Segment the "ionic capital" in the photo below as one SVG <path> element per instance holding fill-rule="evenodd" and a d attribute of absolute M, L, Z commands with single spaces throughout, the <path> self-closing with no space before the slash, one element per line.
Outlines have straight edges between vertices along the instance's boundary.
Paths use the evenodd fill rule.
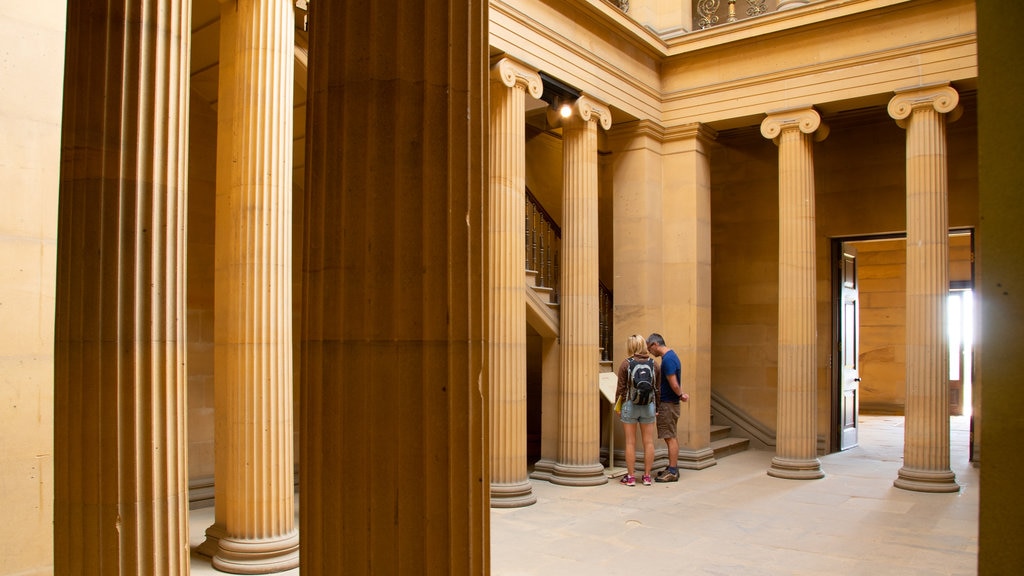
<path fill-rule="evenodd" d="M 590 97 L 582 94 L 575 102 L 575 107 L 581 119 L 585 121 L 590 121 L 593 116 L 605 130 L 611 129 L 612 123 L 611 114 L 609 106 Z"/>
<path fill-rule="evenodd" d="M 491 75 L 492 79 L 500 82 L 510 88 L 518 86 L 525 88 L 533 98 L 540 98 L 543 91 L 543 86 L 541 78 L 538 72 L 515 60 L 504 57 L 491 66 Z"/>
<path fill-rule="evenodd" d="M 812 134 L 817 142 L 825 139 L 829 132 L 828 126 L 822 123 L 819 113 L 812 107 L 801 107 L 780 110 L 768 113 L 767 117 L 761 123 L 761 133 L 765 138 L 770 139 L 778 143 L 777 139 L 782 132 L 789 130 L 798 130 L 805 134 Z"/>
<path fill-rule="evenodd" d="M 947 114 L 948 121 L 952 122 L 959 118 L 962 110 L 959 104 L 959 93 L 946 82 L 912 87 L 895 90 L 895 95 L 888 104 L 888 114 L 895 119 L 900 127 L 906 128 L 906 119 L 916 110 L 932 108 L 941 114 Z"/>

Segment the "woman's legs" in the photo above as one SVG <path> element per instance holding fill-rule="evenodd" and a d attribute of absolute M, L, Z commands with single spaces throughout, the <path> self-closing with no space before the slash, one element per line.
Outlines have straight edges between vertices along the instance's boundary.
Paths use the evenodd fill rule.
<path fill-rule="evenodd" d="M 635 455 L 636 433 L 636 424 L 623 423 L 625 442 L 625 457 L 628 476 L 635 476 Z"/>
<path fill-rule="evenodd" d="M 653 465 L 654 453 L 654 447 L 655 423 L 640 423 L 642 439 L 644 447 L 644 459 L 645 475 L 649 476 Z"/>

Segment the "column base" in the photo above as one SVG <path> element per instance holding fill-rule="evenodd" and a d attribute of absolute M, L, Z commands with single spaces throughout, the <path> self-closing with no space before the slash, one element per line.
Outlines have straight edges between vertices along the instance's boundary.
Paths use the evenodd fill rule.
<path fill-rule="evenodd" d="M 534 464 L 533 472 L 530 473 L 530 478 L 550 482 L 553 475 L 554 468 L 556 464 L 552 459 L 542 459 Z"/>
<path fill-rule="evenodd" d="M 603 465 L 598 462 L 590 465 L 581 465 L 555 464 L 550 480 L 551 483 L 560 485 L 571 486 L 594 486 L 606 484 L 608 479 Z"/>
<path fill-rule="evenodd" d="M 198 555 L 211 559 L 216 555 L 219 550 L 219 541 L 223 538 L 227 537 L 226 531 L 222 525 L 215 523 L 207 528 L 205 532 L 205 539 L 200 545 L 195 548 L 194 552 Z"/>
<path fill-rule="evenodd" d="M 961 487 L 955 480 L 955 474 L 950 470 L 925 470 L 902 467 L 898 473 L 898 477 L 894 482 L 894 487 L 912 491 L 935 493 L 946 493 L 959 492 Z"/>
<path fill-rule="evenodd" d="M 778 457 L 774 457 L 770 467 L 767 472 L 769 476 L 786 479 L 808 480 L 824 478 L 824 474 L 821 469 L 820 462 L 817 458 L 809 459 L 791 459 Z"/>
<path fill-rule="evenodd" d="M 277 539 L 237 539 L 225 536 L 219 540 L 219 549 L 212 561 L 213 568 L 221 571 L 236 574 L 264 574 L 284 571 L 299 567 L 299 535 L 296 529 L 290 533 Z"/>
<path fill-rule="evenodd" d="M 690 470 L 701 470 L 716 465 L 717 461 L 714 454 L 714 450 L 710 448 L 695 450 L 680 449 L 677 458 L 677 464 L 678 468 Z"/>
<path fill-rule="evenodd" d="M 537 499 L 532 490 L 532 484 L 528 479 L 521 482 L 512 484 L 498 484 L 492 483 L 490 487 L 490 506 L 493 508 L 514 508 L 525 507 L 536 503 Z"/>

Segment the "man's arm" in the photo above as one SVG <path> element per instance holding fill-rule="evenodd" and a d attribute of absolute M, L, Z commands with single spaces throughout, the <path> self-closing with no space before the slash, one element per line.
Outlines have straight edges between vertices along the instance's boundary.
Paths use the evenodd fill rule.
<path fill-rule="evenodd" d="M 681 401 L 688 401 L 688 394 L 683 394 L 681 387 L 681 383 L 679 383 L 676 374 L 670 374 L 666 376 L 671 389 L 679 396 Z"/>

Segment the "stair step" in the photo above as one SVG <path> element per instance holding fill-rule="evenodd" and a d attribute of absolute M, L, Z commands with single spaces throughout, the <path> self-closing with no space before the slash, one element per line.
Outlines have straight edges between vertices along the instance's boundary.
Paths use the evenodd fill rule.
<path fill-rule="evenodd" d="M 737 437 L 729 437 L 719 440 L 712 440 L 711 447 L 714 453 L 716 459 L 722 458 L 729 455 L 747 450 L 749 445 L 749 439 Z"/>
<path fill-rule="evenodd" d="M 747 450 L 749 446 L 749 438 L 735 437 L 731 436 L 731 431 L 732 427 L 727 425 L 718 425 L 712 424 L 710 428 L 710 433 L 711 447 L 715 455 L 716 459 Z"/>
<path fill-rule="evenodd" d="M 710 427 L 710 437 L 711 441 L 720 440 L 727 438 L 731 435 L 731 426 L 725 425 L 720 425 L 712 424 Z"/>

